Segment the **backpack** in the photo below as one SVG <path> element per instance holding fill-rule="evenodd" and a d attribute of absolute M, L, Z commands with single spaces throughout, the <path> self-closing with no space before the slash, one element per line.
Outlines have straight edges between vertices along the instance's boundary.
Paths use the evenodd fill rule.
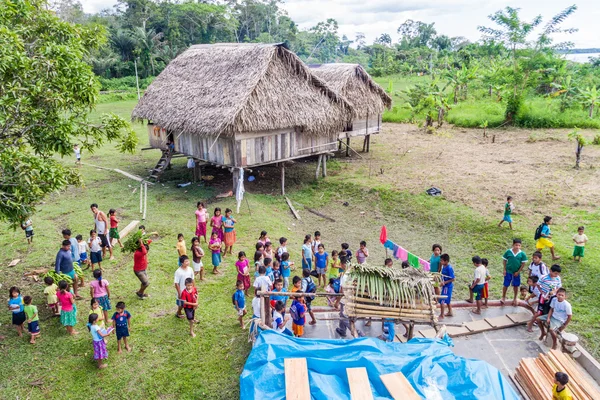
<path fill-rule="evenodd" d="M 306 279 L 307 284 L 306 293 L 315 293 L 317 289 L 317 288 L 313 281 L 309 276 L 308 278 L 304 278 L 305 281 Z"/>
<path fill-rule="evenodd" d="M 341 285 L 340 279 L 338 278 L 336 279 L 334 279 L 332 287 L 333 287 L 335 293 L 340 293 Z"/>
<path fill-rule="evenodd" d="M 291 316 L 294 321 L 296 321 L 300 319 L 298 313 L 296 306 L 296 303 L 293 303 L 289 310 Z"/>
<path fill-rule="evenodd" d="M 536 240 L 536 241 L 541 238 L 541 234 L 544 226 L 545 224 L 543 223 L 539 225 L 535 232 L 534 236 L 534 240 Z"/>

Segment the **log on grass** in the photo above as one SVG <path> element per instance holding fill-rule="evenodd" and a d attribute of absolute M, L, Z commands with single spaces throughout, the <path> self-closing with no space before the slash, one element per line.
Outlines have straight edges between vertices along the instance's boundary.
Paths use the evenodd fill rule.
<path fill-rule="evenodd" d="M 120 237 L 122 240 L 124 238 L 135 229 L 139 223 L 139 221 L 135 220 L 129 223 L 120 233 L 119 231 Z M 117 239 L 112 239 L 111 244 L 114 247 L 117 243 Z"/>

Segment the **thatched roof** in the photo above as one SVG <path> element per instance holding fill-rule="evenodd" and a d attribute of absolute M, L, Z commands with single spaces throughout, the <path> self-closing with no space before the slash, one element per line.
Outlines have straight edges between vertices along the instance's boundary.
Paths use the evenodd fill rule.
<path fill-rule="evenodd" d="M 192 46 L 170 63 L 148 88 L 132 113 L 133 118 L 148 119 L 169 131 L 193 133 L 201 135 L 231 135 L 237 132 L 251 132 L 300 127 L 308 134 L 319 135 L 342 131 L 352 116 L 352 110 L 344 98 L 333 91 L 318 78 L 314 76 L 296 55 L 280 44 L 214 44 Z"/>
<path fill-rule="evenodd" d="M 312 72 L 327 83 L 329 87 L 346 98 L 353 108 L 354 112 L 361 117 L 368 115 L 372 116 L 382 114 L 384 110 L 391 107 L 392 101 L 391 97 L 381 88 L 359 64 L 333 63 L 334 64 L 310 65 Z"/>

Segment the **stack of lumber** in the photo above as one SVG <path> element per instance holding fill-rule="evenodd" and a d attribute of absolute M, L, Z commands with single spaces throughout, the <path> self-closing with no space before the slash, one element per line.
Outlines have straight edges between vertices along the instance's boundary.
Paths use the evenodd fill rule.
<path fill-rule="evenodd" d="M 528 358 L 522 359 L 519 365 L 516 369 L 515 378 L 528 397 L 533 400 L 544 400 L 552 398 L 552 388 L 554 384 L 554 377 L 556 372 L 563 372 L 569 375 L 569 382 L 567 386 L 573 394 L 574 400 L 595 400 L 600 399 L 600 391 L 597 390 L 595 384 L 589 380 L 587 373 L 569 356 L 559 351 L 552 350 L 547 354 L 540 354 L 538 358 Z"/>

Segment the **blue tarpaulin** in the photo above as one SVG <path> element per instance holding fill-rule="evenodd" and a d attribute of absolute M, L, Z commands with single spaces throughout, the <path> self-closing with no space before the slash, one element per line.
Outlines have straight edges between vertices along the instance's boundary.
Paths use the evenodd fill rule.
<path fill-rule="evenodd" d="M 241 400 L 259 399 L 264 400 L 285 399 L 284 358 L 306 358 L 308 367 L 311 398 L 319 400 L 350 399 L 346 368 L 366 367 L 374 399 L 392 399 L 379 375 L 401 371 L 419 394 L 426 399 L 470 399 L 519 400 L 518 396 L 499 371 L 484 361 L 459 357 L 450 350 L 448 342 L 432 339 L 413 339 L 408 343 L 388 343 L 372 338 L 362 338 L 351 340 L 321 339 L 300 339 L 279 334 L 273 331 L 264 331 L 259 336 L 247 360 L 240 378 Z"/>

